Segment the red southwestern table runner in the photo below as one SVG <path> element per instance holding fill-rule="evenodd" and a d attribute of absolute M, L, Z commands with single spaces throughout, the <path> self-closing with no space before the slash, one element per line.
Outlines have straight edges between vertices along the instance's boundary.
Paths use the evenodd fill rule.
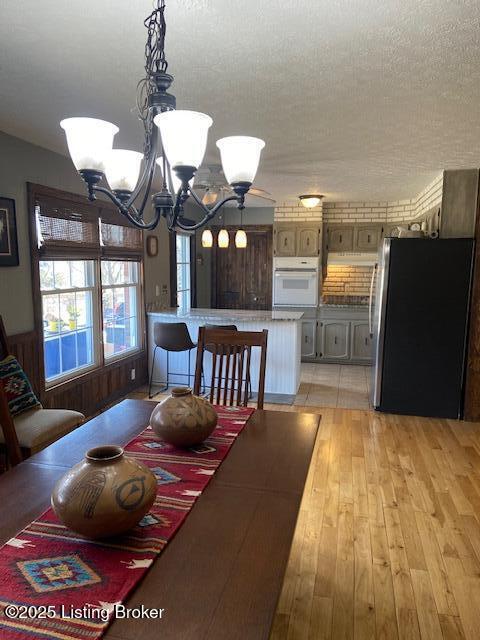
<path fill-rule="evenodd" d="M 151 468 L 158 480 L 158 494 L 152 509 L 128 535 L 101 541 L 88 541 L 63 526 L 50 509 L 0 548 L 0 638 L 7 640 L 25 640 L 35 638 L 46 640 L 95 640 L 103 634 L 113 615 L 118 615 L 119 607 L 179 528 L 245 425 L 254 409 L 239 407 L 215 407 L 219 417 L 216 431 L 201 445 L 184 451 L 160 441 L 149 426 L 127 445 L 124 450 Z"/>

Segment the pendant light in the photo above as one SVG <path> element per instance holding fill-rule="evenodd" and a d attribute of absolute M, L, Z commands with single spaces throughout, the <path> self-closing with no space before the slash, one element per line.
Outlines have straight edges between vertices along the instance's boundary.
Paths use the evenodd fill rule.
<path fill-rule="evenodd" d="M 237 249 L 242 249 L 247 247 L 247 236 L 245 231 L 243 228 L 243 210 L 242 208 L 241 213 L 240 228 L 236 231 L 235 238 L 235 245 Z"/>
<path fill-rule="evenodd" d="M 213 235 L 211 230 L 207 228 L 203 230 L 201 239 L 201 243 L 203 248 L 212 248 L 213 244 Z"/>
<path fill-rule="evenodd" d="M 220 248 L 228 248 L 229 246 L 229 235 L 228 231 L 224 228 L 219 231 L 217 240 L 219 249 Z"/>

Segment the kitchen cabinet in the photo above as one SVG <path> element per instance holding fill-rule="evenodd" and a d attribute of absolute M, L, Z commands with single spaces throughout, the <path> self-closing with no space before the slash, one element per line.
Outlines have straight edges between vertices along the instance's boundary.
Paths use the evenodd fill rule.
<path fill-rule="evenodd" d="M 302 319 L 301 328 L 301 357 L 307 359 L 314 359 L 316 356 L 316 337 L 317 319 Z"/>
<path fill-rule="evenodd" d="M 372 223 L 370 224 L 360 223 L 355 225 L 341 224 L 329 224 L 326 229 L 326 249 L 330 252 L 346 252 L 350 251 L 361 252 L 377 252 L 382 242 L 385 229 L 383 223 Z"/>
<path fill-rule="evenodd" d="M 354 251 L 369 252 L 376 252 L 381 243 L 383 235 L 383 225 L 378 225 L 362 226 L 356 226 L 354 236 Z"/>
<path fill-rule="evenodd" d="M 327 245 L 328 251 L 342 252 L 343 251 L 353 251 L 354 230 L 354 226 L 342 225 L 335 227 L 327 227 Z"/>
<path fill-rule="evenodd" d="M 321 245 L 322 227 L 319 225 L 311 225 L 305 226 L 304 222 L 296 223 L 275 223 L 274 228 L 274 255 L 277 257 L 312 257 L 320 255 L 321 251 Z"/>
<path fill-rule="evenodd" d="M 320 252 L 321 240 L 321 232 L 320 227 L 312 227 L 302 228 L 297 230 L 298 243 L 297 250 L 297 255 L 303 257 L 318 256 Z"/>
<path fill-rule="evenodd" d="M 335 360 L 348 360 L 350 356 L 349 342 L 350 338 L 350 322 L 343 320 L 325 320 L 320 323 L 320 357 L 324 359 Z"/>
<path fill-rule="evenodd" d="M 371 362 L 372 358 L 372 340 L 370 336 L 369 326 L 368 322 L 362 321 L 351 321 L 351 347 L 350 358 L 353 360 Z"/>
<path fill-rule="evenodd" d="M 296 254 L 296 225 L 288 224 L 290 225 L 275 225 L 274 230 L 274 255 L 280 257 L 294 257 Z"/>

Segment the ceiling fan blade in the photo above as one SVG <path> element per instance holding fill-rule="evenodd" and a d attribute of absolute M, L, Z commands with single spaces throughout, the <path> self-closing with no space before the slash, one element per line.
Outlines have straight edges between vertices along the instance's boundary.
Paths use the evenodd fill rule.
<path fill-rule="evenodd" d="M 272 194 L 269 192 L 265 190 L 260 188 L 253 187 L 249 189 L 249 193 L 256 196 L 261 197 L 271 196 Z"/>

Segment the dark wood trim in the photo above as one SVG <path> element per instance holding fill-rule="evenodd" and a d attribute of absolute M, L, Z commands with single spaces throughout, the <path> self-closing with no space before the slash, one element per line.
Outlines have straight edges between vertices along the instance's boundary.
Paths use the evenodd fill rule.
<path fill-rule="evenodd" d="M 197 287 L 196 283 L 197 273 L 197 265 L 196 258 L 197 254 L 196 245 L 196 235 L 192 234 L 190 237 L 190 276 L 191 298 L 191 307 L 197 307 Z"/>
<path fill-rule="evenodd" d="M 108 209 L 112 216 L 116 214 L 115 225 L 120 216 L 114 207 L 104 202 L 91 205 L 86 197 L 27 182 L 27 196 L 31 253 L 32 295 L 35 328 L 33 332 L 9 337 L 9 342 L 13 347 L 13 351 L 24 355 L 24 362 L 20 359 L 36 393 L 43 405 L 49 408 L 59 407 L 76 409 L 90 417 L 108 403 L 120 398 L 133 389 L 147 382 L 147 359 L 145 322 L 143 304 L 139 304 L 139 329 L 140 349 L 112 362 L 106 362 L 101 349 L 97 367 L 52 387 L 46 388 L 45 380 L 44 357 L 42 303 L 40 289 L 39 259 L 46 257 L 38 249 L 35 217 L 34 212 L 35 199 L 40 195 L 89 206 L 101 211 Z M 118 259 L 123 260 L 134 259 L 141 263 L 139 276 L 143 302 L 144 296 L 144 276 L 143 253 L 117 251 L 110 249 L 104 254 L 89 255 L 87 249 L 84 254 L 85 259 Z M 72 257 L 72 253 L 60 247 L 47 255 L 52 259 L 67 259 Z M 101 286 L 98 286 L 96 303 L 101 310 Z M 136 379 L 132 381 L 129 375 L 132 368 L 136 368 Z M 97 277 L 100 278 L 100 269 L 97 262 Z M 84 393 L 83 389 L 88 389 L 91 397 Z M 99 331 L 104 328 L 100 324 Z"/>
<path fill-rule="evenodd" d="M 466 373 L 464 407 L 464 419 L 474 421 L 480 420 L 480 182 L 477 198 L 477 208 L 475 230 L 475 251 L 471 302 Z"/>

